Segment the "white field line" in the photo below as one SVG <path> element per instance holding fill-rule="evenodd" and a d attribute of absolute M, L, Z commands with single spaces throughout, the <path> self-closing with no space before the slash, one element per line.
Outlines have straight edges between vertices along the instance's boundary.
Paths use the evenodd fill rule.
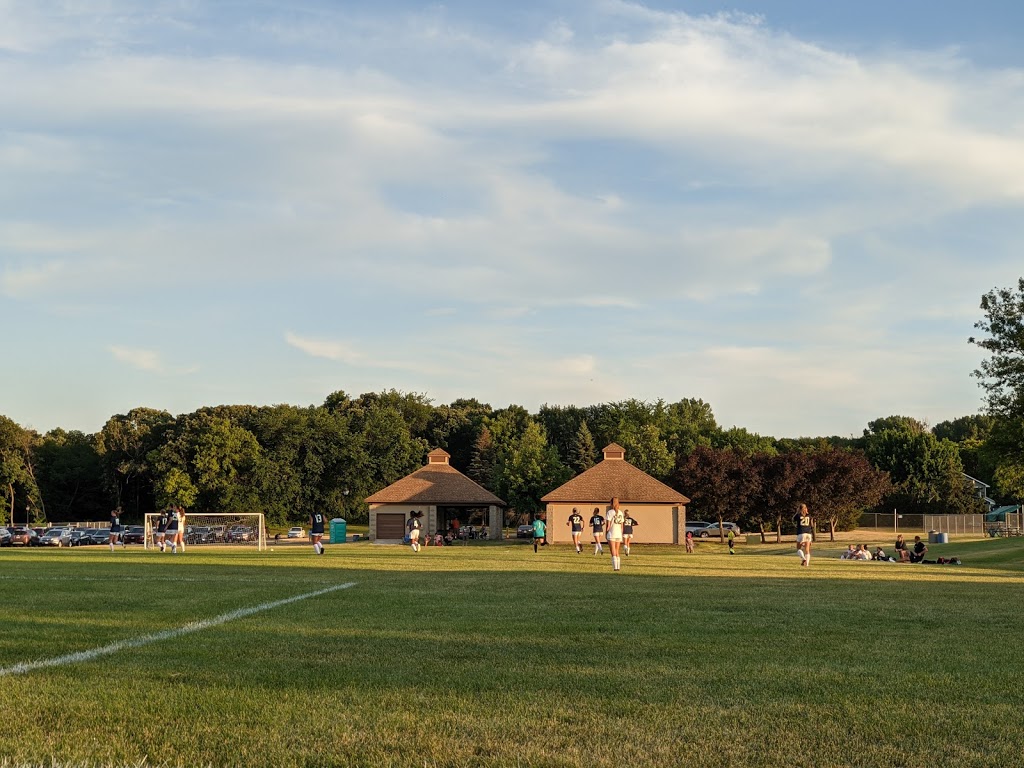
<path fill-rule="evenodd" d="M 0 668 L 0 677 L 18 675 L 39 669 L 89 661 L 105 655 L 110 655 L 126 649 L 131 649 L 193 633 L 238 619 L 296 602 L 355 586 L 355 582 L 348 582 L 287 598 L 233 611 L 208 619 L 188 623 L 180 627 L 117 642 L 96 648 L 47 659 L 20 663 L 12 666 Z"/>

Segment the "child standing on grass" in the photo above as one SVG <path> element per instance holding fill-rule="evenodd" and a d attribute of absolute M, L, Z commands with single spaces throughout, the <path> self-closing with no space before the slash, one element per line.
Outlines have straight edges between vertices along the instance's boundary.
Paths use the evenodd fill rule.
<path fill-rule="evenodd" d="M 594 554 L 596 555 L 603 552 L 602 540 L 605 524 L 605 518 L 601 515 L 599 507 L 595 507 L 592 516 L 589 521 L 592 531 L 593 540 L 595 547 Z"/>
<path fill-rule="evenodd" d="M 813 519 L 809 514 L 808 509 L 806 504 L 802 503 L 798 507 L 797 512 L 794 516 L 794 521 L 797 531 L 797 551 L 802 561 L 801 566 L 809 566 L 811 556 L 811 544 L 813 536 Z"/>
<path fill-rule="evenodd" d="M 536 554 L 538 550 L 538 545 L 543 546 L 547 546 L 546 537 L 546 526 L 542 515 L 538 515 L 533 523 L 533 548 Z"/>
<path fill-rule="evenodd" d="M 323 555 L 325 549 L 322 540 L 325 530 L 325 520 L 322 512 L 312 512 L 310 515 L 310 537 L 315 553 L 319 555 Z"/>
<path fill-rule="evenodd" d="M 410 544 L 413 552 L 418 552 L 420 548 L 419 540 L 421 529 L 421 524 L 419 518 L 420 513 L 413 510 L 407 523 L 407 527 Z"/>
<path fill-rule="evenodd" d="M 630 555 L 630 547 L 633 537 L 633 528 L 638 525 L 637 521 L 633 518 L 631 516 L 628 509 L 624 511 L 625 516 L 623 526 L 623 548 L 627 557 Z"/>
<path fill-rule="evenodd" d="M 619 571 L 621 567 L 620 550 L 623 538 L 623 530 L 625 519 L 625 514 L 619 507 L 619 500 L 616 496 L 610 500 L 610 508 L 607 514 L 606 532 L 610 548 L 613 571 Z"/>
<path fill-rule="evenodd" d="M 693 553 L 694 549 L 693 535 L 692 531 L 686 531 L 685 536 L 685 544 L 687 553 Z"/>
<path fill-rule="evenodd" d="M 169 539 L 168 543 L 173 554 L 177 554 L 177 544 L 179 533 L 179 527 L 182 523 L 177 507 L 171 506 L 166 535 Z"/>
<path fill-rule="evenodd" d="M 111 512 L 111 516 L 109 538 L 108 540 L 110 551 L 113 552 L 121 533 L 120 512 L 120 508 L 119 507 Z"/>
<path fill-rule="evenodd" d="M 736 535 L 735 537 L 735 532 L 730 528 L 727 535 L 728 542 L 729 554 L 734 555 L 735 553 L 734 546 Z"/>
<path fill-rule="evenodd" d="M 578 555 L 582 550 L 581 540 L 580 542 L 584 520 L 576 508 L 572 508 L 572 512 L 567 521 L 566 525 L 571 527 L 572 539 Z"/>
<path fill-rule="evenodd" d="M 159 547 L 160 552 L 164 552 L 166 547 L 165 541 L 166 537 L 166 532 L 169 522 L 170 517 L 168 509 L 161 510 L 157 523 L 157 529 L 154 536 L 155 542 Z"/>

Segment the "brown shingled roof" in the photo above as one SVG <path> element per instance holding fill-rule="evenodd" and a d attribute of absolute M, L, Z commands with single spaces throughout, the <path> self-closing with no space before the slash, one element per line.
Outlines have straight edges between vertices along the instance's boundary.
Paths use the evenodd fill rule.
<path fill-rule="evenodd" d="M 541 502 L 605 502 L 617 496 L 623 504 L 634 503 L 663 503 L 686 504 L 690 501 L 687 497 L 622 459 L 606 459 L 543 497 Z"/>
<path fill-rule="evenodd" d="M 503 507 L 508 506 L 505 502 L 457 470 L 446 463 L 430 463 L 365 499 L 368 504 L 391 504 L 404 503 L 442 505 L 495 505 Z"/>

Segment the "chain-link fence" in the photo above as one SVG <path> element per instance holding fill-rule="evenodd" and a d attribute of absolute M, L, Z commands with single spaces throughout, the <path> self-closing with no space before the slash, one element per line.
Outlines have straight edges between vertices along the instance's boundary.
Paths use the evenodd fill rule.
<path fill-rule="evenodd" d="M 982 536 L 1017 535 L 1024 529 L 1024 512 L 1006 513 L 1004 521 L 987 521 L 985 515 L 974 514 L 952 515 L 934 515 L 883 513 L 866 513 L 861 516 L 859 527 L 896 533 L 900 531 L 919 532 L 937 531 L 941 532 Z"/>

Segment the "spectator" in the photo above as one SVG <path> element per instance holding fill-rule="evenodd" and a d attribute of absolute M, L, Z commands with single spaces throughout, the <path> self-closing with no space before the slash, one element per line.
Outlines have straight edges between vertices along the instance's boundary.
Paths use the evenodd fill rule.
<path fill-rule="evenodd" d="M 899 534 L 894 545 L 898 558 L 900 562 L 910 562 L 909 553 L 906 543 L 902 534 Z"/>
<path fill-rule="evenodd" d="M 857 549 L 856 545 L 850 544 L 847 549 L 841 554 L 840 559 L 849 560 L 856 559 Z"/>
<path fill-rule="evenodd" d="M 913 549 L 909 556 L 912 563 L 918 563 L 922 562 L 927 551 L 927 547 L 919 535 L 915 537 L 915 541 Z"/>
<path fill-rule="evenodd" d="M 860 544 L 855 553 L 854 558 L 860 561 L 868 561 L 872 560 L 872 555 L 866 544 Z"/>

